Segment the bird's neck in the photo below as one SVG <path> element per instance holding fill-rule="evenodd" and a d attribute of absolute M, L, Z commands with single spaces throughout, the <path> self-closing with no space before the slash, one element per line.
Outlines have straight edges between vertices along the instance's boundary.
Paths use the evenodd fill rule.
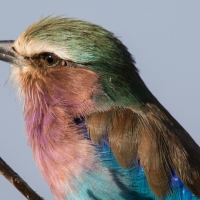
<path fill-rule="evenodd" d="M 91 152 L 94 150 L 91 144 L 90 146 L 90 141 L 84 139 L 84 132 L 81 125 L 77 126 L 71 117 L 66 112 L 61 106 L 55 105 L 50 105 L 46 103 L 45 99 L 42 95 L 38 93 L 38 98 L 34 100 L 34 101 L 27 97 L 25 97 L 24 114 L 25 112 L 25 124 L 28 136 L 29 143 L 32 148 L 34 157 L 41 172 L 43 176 L 48 183 L 52 191 L 55 195 L 61 199 L 64 199 L 65 194 L 63 189 L 64 185 L 69 184 L 69 188 L 73 188 L 73 179 L 77 179 L 77 177 L 81 177 L 83 171 L 93 170 L 95 167 L 95 159 Z M 80 134 L 82 130 L 82 134 Z"/>
<path fill-rule="evenodd" d="M 94 149 L 90 141 L 85 139 L 85 133 L 84 124 L 77 124 L 74 119 L 81 116 L 84 116 L 94 108 L 94 102 L 89 98 L 92 93 L 93 92 L 85 89 L 77 98 L 70 88 L 65 88 L 65 84 L 59 84 L 61 80 L 55 81 L 52 87 L 52 79 L 51 82 L 37 81 L 27 85 L 23 90 L 25 98 L 24 106 L 25 124 L 29 143 L 32 148 L 34 157 L 40 170 L 55 196 L 59 199 L 64 199 L 67 188 L 70 190 L 77 187 L 73 185 L 75 179 L 76 180 L 82 176 L 84 171 L 94 171 L 97 166 L 95 157 L 93 153 Z M 93 90 L 94 83 L 90 88 L 89 82 L 87 87 Z M 79 94 L 79 91 L 74 90 Z"/>

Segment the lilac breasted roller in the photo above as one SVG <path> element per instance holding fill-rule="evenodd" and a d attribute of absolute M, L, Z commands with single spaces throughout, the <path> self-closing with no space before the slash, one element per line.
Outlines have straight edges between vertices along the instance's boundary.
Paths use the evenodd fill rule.
<path fill-rule="evenodd" d="M 139 75 L 133 58 L 125 46 L 110 32 L 97 25 L 71 18 L 50 16 L 39 20 L 25 30 L 16 41 L 0 41 L 0 59 L 11 64 L 11 72 L 10 77 L 19 88 L 19 92 L 24 98 L 24 114 L 25 126 L 28 138 L 28 142 L 32 149 L 34 158 L 40 171 L 57 200 L 134 200 L 167 199 L 194 200 L 200 198 L 200 148 L 186 131 L 159 102 L 149 90 Z"/>

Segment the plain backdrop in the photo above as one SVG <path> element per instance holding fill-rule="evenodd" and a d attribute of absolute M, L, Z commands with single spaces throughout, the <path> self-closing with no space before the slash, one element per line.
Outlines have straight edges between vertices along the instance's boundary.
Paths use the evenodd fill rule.
<path fill-rule="evenodd" d="M 149 88 L 158 99 L 192 136 L 200 145 L 200 108 L 199 104 L 200 100 L 200 18 L 200 1 L 172 0 L 165 1 L 155 0 L 134 0 L 130 1 L 118 0 L 78 0 L 39 1 L 39 0 L 30 1 L 24 0 L 14 1 L 8 0 L 0 2 L 0 40 L 16 39 L 29 25 L 43 16 L 52 14 L 57 15 L 64 15 L 81 19 L 100 25 L 114 33 L 118 38 L 122 40 L 136 60 L 141 76 Z M 0 156 L 39 194 L 47 200 L 52 200 L 54 199 L 47 185 L 41 176 L 32 157 L 32 152 L 27 142 L 22 113 L 23 102 L 19 103 L 16 95 L 16 91 L 12 89 L 11 84 L 6 84 L 9 74 L 10 69 L 8 64 L 0 62 Z M 0 200 L 21 200 L 26 199 L 2 176 L 0 176 Z"/>

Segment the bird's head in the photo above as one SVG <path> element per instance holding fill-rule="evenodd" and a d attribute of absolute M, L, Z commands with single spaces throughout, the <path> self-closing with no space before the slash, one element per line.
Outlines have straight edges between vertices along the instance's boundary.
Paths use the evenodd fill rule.
<path fill-rule="evenodd" d="M 26 29 L 19 37 L 16 41 L 2 41 L 0 44 L 0 59 L 12 64 L 11 76 L 14 81 L 18 83 L 23 93 L 33 96 L 37 96 L 34 92 L 38 90 L 50 97 L 45 102 L 52 104 L 56 104 L 59 98 L 63 98 L 67 99 L 66 105 L 77 105 L 88 100 L 95 102 L 100 105 L 97 109 L 103 110 L 111 106 L 115 106 L 116 101 L 120 105 L 126 105 L 133 101 L 137 104 L 142 97 L 139 93 L 144 84 L 139 77 L 137 69 L 134 65 L 134 61 L 127 49 L 113 34 L 98 26 L 84 21 L 68 18 L 52 17 L 48 17 L 39 20 Z M 86 107 L 91 106 L 90 102 Z"/>

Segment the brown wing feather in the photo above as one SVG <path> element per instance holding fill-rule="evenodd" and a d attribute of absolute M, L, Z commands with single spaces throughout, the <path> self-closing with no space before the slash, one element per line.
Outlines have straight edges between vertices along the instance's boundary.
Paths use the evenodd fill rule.
<path fill-rule="evenodd" d="M 150 187 L 154 194 L 159 198 L 163 198 L 171 192 L 170 184 L 169 182 L 172 175 L 172 169 L 173 169 L 185 185 L 189 189 L 197 196 L 200 197 L 200 148 L 189 135 L 161 105 L 158 106 L 147 104 L 140 111 L 130 108 L 123 108 L 114 107 L 108 111 L 100 113 L 95 113 L 87 118 L 87 122 L 88 128 L 91 138 L 95 143 L 100 144 L 102 138 L 104 137 L 108 138 L 109 144 L 113 153 L 117 161 L 122 167 L 127 168 L 133 164 L 133 161 L 139 159 L 144 170 Z"/>
<path fill-rule="evenodd" d="M 160 104 L 160 108 L 151 105 L 147 105 L 150 111 L 148 115 L 148 120 L 157 128 L 155 129 L 156 137 L 159 135 L 160 139 L 157 143 L 157 146 L 160 147 L 160 160 L 165 161 L 165 166 L 170 167 L 175 171 L 178 176 L 182 181 L 186 187 L 198 197 L 200 197 L 200 148 L 191 137 L 181 126 Z"/>

